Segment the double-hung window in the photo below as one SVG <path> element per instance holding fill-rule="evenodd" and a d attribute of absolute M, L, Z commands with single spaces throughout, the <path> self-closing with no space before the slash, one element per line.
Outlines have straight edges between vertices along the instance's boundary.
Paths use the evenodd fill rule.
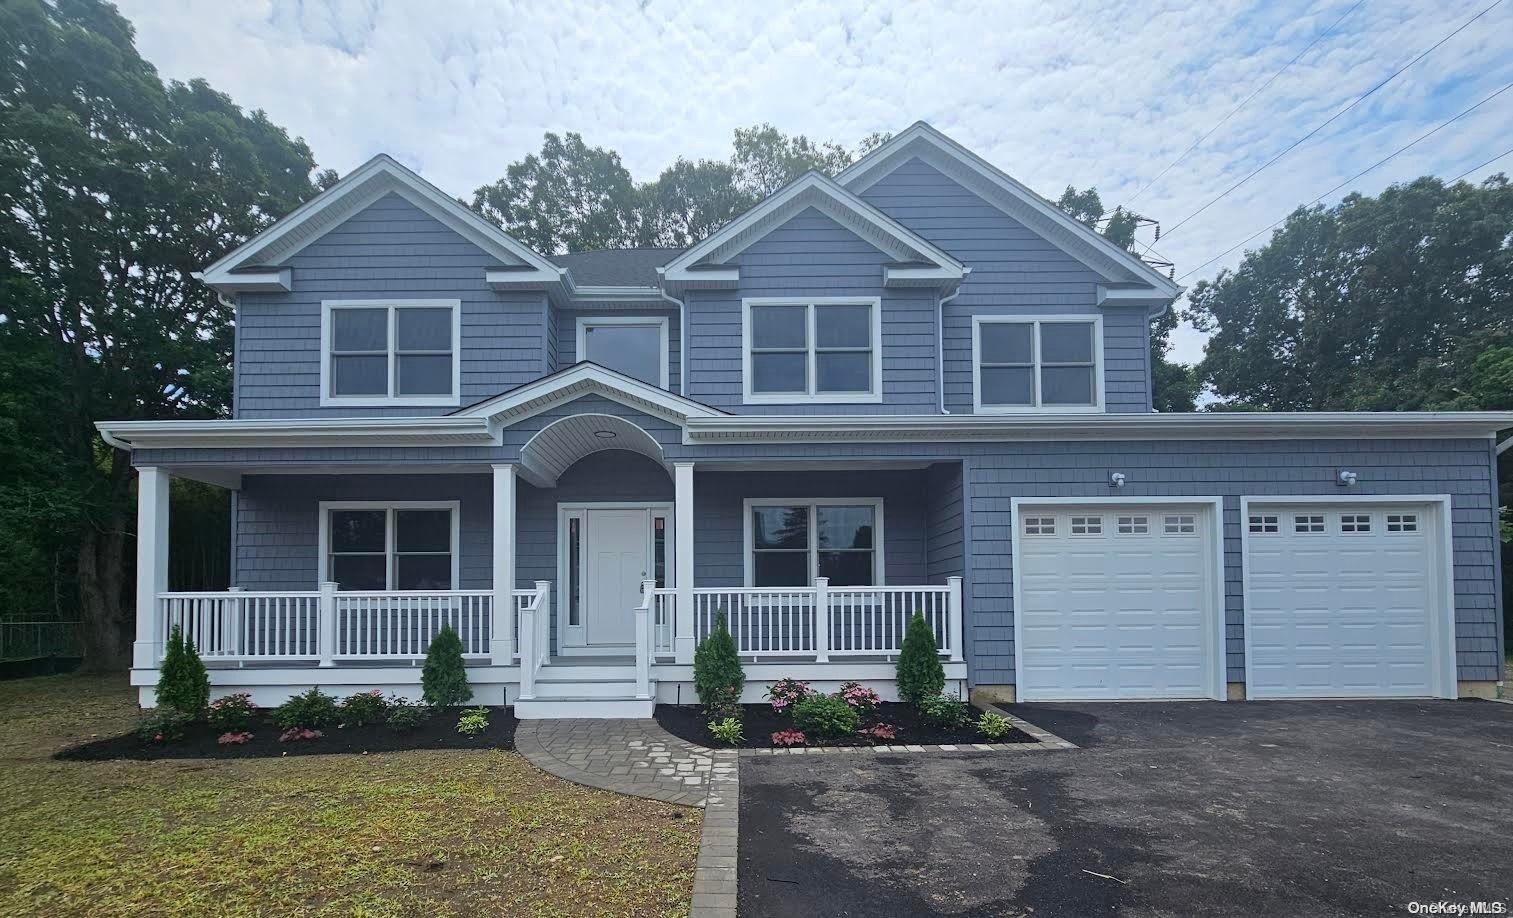
<path fill-rule="evenodd" d="M 881 401 L 881 352 L 880 300 L 876 298 L 787 298 L 748 300 L 743 303 L 744 393 L 746 403 L 852 403 Z"/>
<path fill-rule="evenodd" d="M 754 587 L 810 587 L 816 577 L 827 577 L 833 586 L 866 586 L 883 584 L 882 531 L 883 505 L 880 499 L 764 499 L 746 501 L 747 534 L 747 583 Z"/>
<path fill-rule="evenodd" d="M 323 560 L 321 579 L 336 582 L 343 591 L 414 590 L 455 590 L 458 573 L 458 502 L 423 503 L 419 502 L 322 502 L 320 506 Z"/>
<path fill-rule="evenodd" d="M 1101 321 L 1098 317 L 1038 318 L 979 316 L 974 319 L 974 392 L 975 410 L 986 413 L 1031 410 L 1098 410 L 1102 408 L 1101 361 Z"/>
<path fill-rule="evenodd" d="M 454 406 L 459 404 L 459 300 L 364 301 L 328 301 L 323 304 L 322 329 L 322 405 L 405 405 Z"/>

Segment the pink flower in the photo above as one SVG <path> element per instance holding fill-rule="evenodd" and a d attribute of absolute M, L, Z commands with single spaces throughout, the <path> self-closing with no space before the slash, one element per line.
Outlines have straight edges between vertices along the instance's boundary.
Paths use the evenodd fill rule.
<path fill-rule="evenodd" d="M 771 741 L 775 747 L 789 747 L 805 745 L 807 741 L 805 734 L 799 730 L 791 729 L 786 729 L 771 734 Z"/>

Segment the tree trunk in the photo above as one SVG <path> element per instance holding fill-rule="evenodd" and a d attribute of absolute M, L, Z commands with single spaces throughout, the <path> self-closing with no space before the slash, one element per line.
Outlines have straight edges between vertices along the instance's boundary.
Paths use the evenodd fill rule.
<path fill-rule="evenodd" d="M 79 595 L 81 616 L 80 637 L 83 655 L 82 669 L 87 672 L 103 672 L 127 669 L 131 661 L 132 627 L 134 618 L 124 606 L 122 599 L 124 549 L 126 538 L 121 526 L 110 526 L 102 530 L 87 526 L 81 536 L 78 558 Z"/>

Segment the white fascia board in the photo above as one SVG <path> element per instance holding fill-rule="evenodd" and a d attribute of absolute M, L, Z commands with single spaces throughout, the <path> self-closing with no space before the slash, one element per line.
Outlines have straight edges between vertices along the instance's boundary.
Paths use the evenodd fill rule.
<path fill-rule="evenodd" d="M 693 269 L 701 260 L 714 256 L 721 264 L 767 234 L 754 232 L 765 220 L 778 217 L 785 207 L 799 210 L 812 204 L 807 196 L 819 196 L 832 202 L 906 249 L 933 263 L 933 267 L 954 272 L 951 277 L 959 279 L 964 269 L 962 263 L 824 175 L 811 171 L 776 192 L 667 264 L 661 271 L 664 280 L 681 283 L 710 279 L 708 271 Z M 751 239 L 743 239 L 743 234 L 751 235 Z"/>
<path fill-rule="evenodd" d="M 905 440 L 1003 441 L 1021 440 L 1252 439 L 1429 438 L 1488 438 L 1499 429 L 1513 425 L 1513 412 L 1281 413 L 1248 412 L 1196 414 L 1127 413 L 1089 414 L 868 416 L 864 417 L 738 416 L 687 419 L 686 426 L 688 442 L 773 441 L 835 442 Z"/>
<path fill-rule="evenodd" d="M 569 369 L 521 386 L 465 409 L 452 417 L 495 419 L 507 416 L 513 421 L 556 404 L 592 394 L 600 394 L 639 410 L 646 410 L 681 423 L 691 417 L 723 417 L 717 410 L 591 363 L 581 362 Z"/>
<path fill-rule="evenodd" d="M 594 286 L 574 286 L 572 290 L 572 299 L 593 302 L 604 300 L 662 300 L 662 291 L 660 287 L 631 285 L 598 285 Z"/>
<path fill-rule="evenodd" d="M 1085 261 L 1089 253 L 1120 266 L 1134 278 L 1146 281 L 1155 289 L 1175 298 L 1181 291 L 1180 287 L 1132 254 L 1120 248 L 978 155 L 921 120 L 861 158 L 836 176 L 836 182 L 859 194 L 908 159 L 907 154 L 925 150 L 933 152 L 982 179 L 1018 206 L 1011 210 L 999 202 L 993 202 L 1011 216 L 1027 223 L 1032 230 L 1038 230 L 1051 243 L 1062 247 L 1058 232 L 1076 238 L 1085 252 L 1067 251 L 1070 256 Z"/>
<path fill-rule="evenodd" d="M 355 170 L 204 270 L 205 283 L 215 286 L 234 278 L 233 269 L 255 263 L 265 254 L 276 251 L 278 259 L 286 259 L 322 235 L 327 227 L 303 239 L 300 235 L 301 229 L 328 209 L 357 200 L 367 203 L 389 191 L 395 191 L 488 252 L 507 262 L 519 262 L 533 269 L 538 282 L 560 278 L 559 268 L 388 155 L 379 154 Z"/>
<path fill-rule="evenodd" d="M 272 292 L 289 292 L 292 288 L 292 269 L 286 267 L 263 270 L 248 270 L 233 272 L 224 272 L 211 276 L 206 272 L 196 272 L 191 276 L 224 295 L 243 293 Z"/>
<path fill-rule="evenodd" d="M 488 445 L 496 439 L 486 419 L 451 416 L 430 417 L 359 417 L 349 418 L 146 421 L 99 421 L 95 426 L 107 443 L 119 449 L 148 448 L 215 448 L 303 446 L 380 446 L 393 444 L 456 445 Z"/>
<path fill-rule="evenodd" d="M 1498 443 L 1496 451 L 1499 456 L 1513 447 L 1513 437 L 1511 437 Z"/>
<path fill-rule="evenodd" d="M 1151 288 L 1112 288 L 1102 285 L 1096 285 L 1096 305 L 1101 306 L 1133 306 L 1144 307 L 1151 316 L 1159 315 L 1176 297 Z M 1179 288 L 1179 294 L 1183 288 Z"/>
<path fill-rule="evenodd" d="M 884 265 L 884 286 L 893 288 L 910 287 L 938 287 L 960 281 L 971 269 L 956 270 L 951 268 L 902 266 Z"/>

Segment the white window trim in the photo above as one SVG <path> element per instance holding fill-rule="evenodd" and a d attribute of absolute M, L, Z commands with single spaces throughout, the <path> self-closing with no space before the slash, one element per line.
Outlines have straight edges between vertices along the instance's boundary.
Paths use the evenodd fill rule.
<path fill-rule="evenodd" d="M 748 498 L 743 501 L 744 565 L 744 586 L 753 589 L 754 573 L 754 540 L 752 508 L 762 506 L 807 506 L 809 510 L 809 570 L 812 578 L 818 575 L 818 540 L 816 536 L 816 506 L 870 506 L 874 513 L 874 567 L 873 574 L 874 586 L 886 586 L 886 567 L 884 549 L 884 499 L 879 497 L 833 498 L 796 497 L 792 498 Z"/>
<path fill-rule="evenodd" d="M 865 404 L 882 402 L 882 302 L 880 297 L 766 297 L 762 298 L 742 298 L 742 363 L 743 403 L 748 404 Z M 815 388 L 817 384 L 814 309 L 815 305 L 865 305 L 871 307 L 871 386 L 867 393 L 818 393 Z M 759 393 L 753 391 L 751 310 L 752 306 L 806 306 L 807 392 Z"/>
<path fill-rule="evenodd" d="M 385 531 L 385 591 L 392 591 L 394 582 L 395 534 L 395 510 L 445 510 L 450 512 L 451 568 L 452 590 L 460 590 L 460 501 L 319 501 L 317 584 L 326 582 L 329 576 L 330 538 L 330 512 L 346 510 L 386 510 Z"/>
<path fill-rule="evenodd" d="M 1098 413 L 1105 411 L 1105 392 L 1103 338 L 1103 316 L 1098 314 L 1052 315 L 995 314 L 974 316 L 972 322 L 972 377 L 974 414 L 1068 413 L 1081 412 Z M 1092 347 L 1095 402 L 1090 405 L 1038 405 L 1043 390 L 1040 380 L 1041 369 L 1039 325 L 1050 323 L 1091 323 L 1093 328 Z M 981 325 L 996 324 L 1032 324 L 1032 362 L 1034 373 L 1034 393 L 1037 404 L 1026 406 L 985 406 L 982 402 L 981 367 Z"/>
<path fill-rule="evenodd" d="M 664 316 L 579 316 L 576 320 L 576 362 L 586 362 L 586 332 L 588 328 L 596 326 L 641 326 L 658 328 L 660 337 L 660 372 L 658 386 L 663 389 L 668 389 L 670 385 L 670 339 L 668 318 Z"/>
<path fill-rule="evenodd" d="M 322 300 L 320 343 L 320 405 L 324 407 L 346 406 L 351 407 L 399 406 L 434 407 L 455 407 L 460 405 L 461 327 L 461 302 L 457 299 L 366 299 L 362 300 Z M 395 332 L 395 309 L 404 307 L 449 308 L 452 312 L 452 391 L 450 395 L 403 396 L 392 394 L 395 383 L 395 358 L 397 343 Z M 336 310 L 350 308 L 388 308 L 388 364 L 386 377 L 391 394 L 384 396 L 365 395 L 339 396 L 331 393 L 331 377 L 332 313 Z"/>

